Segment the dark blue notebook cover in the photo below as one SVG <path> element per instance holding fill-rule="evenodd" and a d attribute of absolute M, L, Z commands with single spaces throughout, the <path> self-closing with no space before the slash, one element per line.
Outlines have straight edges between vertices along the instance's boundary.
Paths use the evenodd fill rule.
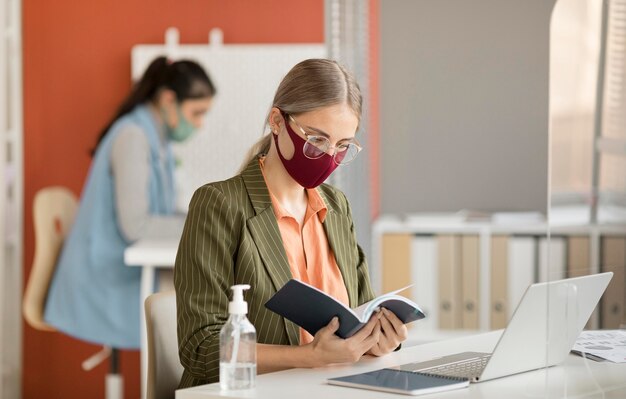
<path fill-rule="evenodd" d="M 365 325 L 367 320 L 362 321 L 350 310 L 333 298 L 311 286 L 295 279 L 291 279 L 271 298 L 264 304 L 267 308 L 300 326 L 313 335 L 320 329 L 326 326 L 335 315 L 339 317 L 340 327 L 335 334 L 342 338 L 347 338 L 353 335 Z M 384 295 L 374 300 L 385 298 L 379 305 L 393 312 L 405 324 L 426 317 L 416 304 L 405 298 L 395 295 Z"/>

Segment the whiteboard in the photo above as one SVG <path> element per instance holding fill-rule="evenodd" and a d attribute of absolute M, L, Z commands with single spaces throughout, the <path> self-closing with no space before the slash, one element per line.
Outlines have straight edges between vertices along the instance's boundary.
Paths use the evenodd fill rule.
<path fill-rule="evenodd" d="M 171 27 L 166 33 L 166 42 L 161 45 L 136 45 L 131 50 L 131 78 L 136 81 L 154 58 L 164 54 L 173 60 L 189 59 L 197 62 L 206 69 L 217 89 L 217 94 L 202 128 L 184 143 L 174 143 L 174 151 L 178 165 L 176 169 L 177 193 L 177 210 L 186 210 L 193 191 L 203 184 L 226 179 L 235 175 L 242 163 L 249 148 L 266 132 L 266 118 L 278 85 L 287 72 L 296 64 L 307 58 L 326 58 L 326 48 L 324 44 L 223 44 L 220 29 L 212 29 L 208 44 L 178 44 L 178 31 Z"/>

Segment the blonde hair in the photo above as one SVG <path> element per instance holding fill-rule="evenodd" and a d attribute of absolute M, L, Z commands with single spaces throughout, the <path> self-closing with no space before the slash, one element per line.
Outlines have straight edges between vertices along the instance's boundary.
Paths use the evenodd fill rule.
<path fill-rule="evenodd" d="M 280 83 L 273 100 L 272 107 L 276 107 L 287 114 L 296 115 L 328 106 L 345 103 L 353 110 L 360 122 L 362 111 L 362 98 L 359 86 L 352 74 L 334 60 L 324 59 L 307 59 L 294 66 L 287 74 Z M 266 134 L 257 142 L 249 150 L 241 167 L 240 172 L 259 154 L 268 152 L 271 144 L 271 132 Z M 266 123 L 269 116 L 268 112 Z"/>

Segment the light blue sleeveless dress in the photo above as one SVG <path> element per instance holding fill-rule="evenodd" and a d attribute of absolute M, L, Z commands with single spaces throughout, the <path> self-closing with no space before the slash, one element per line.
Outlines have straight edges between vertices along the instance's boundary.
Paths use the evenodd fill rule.
<path fill-rule="evenodd" d="M 132 124 L 139 127 L 146 135 L 150 147 L 151 169 L 148 195 L 151 215 L 168 215 L 174 212 L 173 156 L 168 142 L 163 153 L 155 121 L 146 105 L 140 105 L 128 114 L 116 121 L 97 148 L 82 195 L 79 208 L 75 221 L 62 249 L 46 300 L 45 320 L 62 332 L 85 341 L 117 348 L 135 349 L 140 347 L 140 280 L 141 268 L 125 266 L 122 255 L 129 244 L 121 234 L 117 221 L 115 201 L 114 182 L 111 172 L 111 150 L 114 140 L 125 125 Z M 147 195 L 141 191 L 136 195 Z M 165 162 L 161 162 L 162 157 L 166 157 Z"/>

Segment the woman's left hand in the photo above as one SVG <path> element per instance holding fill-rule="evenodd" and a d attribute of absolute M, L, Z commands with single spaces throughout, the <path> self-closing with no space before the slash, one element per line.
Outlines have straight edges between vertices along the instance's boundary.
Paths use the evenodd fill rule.
<path fill-rule="evenodd" d="M 371 348 L 367 353 L 376 356 L 381 356 L 393 351 L 407 338 L 408 334 L 406 326 L 394 313 L 384 308 L 381 308 L 382 316 L 379 320 L 381 331 L 379 338 L 378 343 Z"/>

